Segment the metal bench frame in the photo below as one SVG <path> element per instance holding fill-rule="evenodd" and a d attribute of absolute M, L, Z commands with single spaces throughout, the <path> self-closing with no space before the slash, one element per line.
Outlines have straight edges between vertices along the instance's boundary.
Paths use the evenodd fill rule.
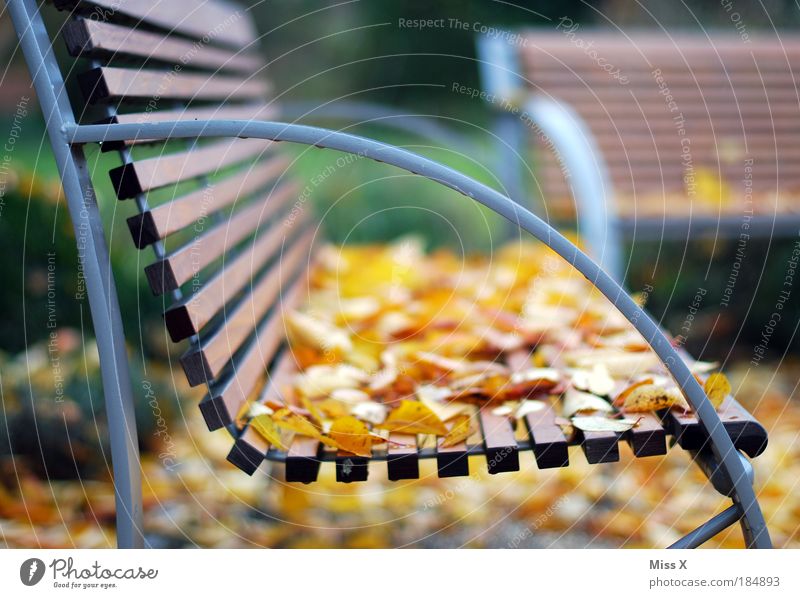
<path fill-rule="evenodd" d="M 747 547 L 771 548 L 769 534 L 752 486 L 752 469 L 747 460 L 736 450 L 717 413 L 693 375 L 661 329 L 599 265 L 543 220 L 506 196 L 446 166 L 394 146 L 345 133 L 294 124 L 229 120 L 100 125 L 77 125 L 66 94 L 64 82 L 35 0 L 6 0 L 39 99 L 81 253 L 93 323 L 97 339 L 111 443 L 117 513 L 118 546 L 124 548 L 143 547 L 140 465 L 133 406 L 134 402 L 120 312 L 106 241 L 95 195 L 83 151 L 84 144 L 139 138 L 158 139 L 225 137 L 256 138 L 297 143 L 351 153 L 391 165 L 428 178 L 485 205 L 552 248 L 597 287 L 641 333 L 670 372 L 696 412 L 709 438 L 709 448 L 697 453 L 696 459 L 718 490 L 732 497 L 733 505 L 707 522 L 674 546 L 692 548 L 740 520 Z"/>

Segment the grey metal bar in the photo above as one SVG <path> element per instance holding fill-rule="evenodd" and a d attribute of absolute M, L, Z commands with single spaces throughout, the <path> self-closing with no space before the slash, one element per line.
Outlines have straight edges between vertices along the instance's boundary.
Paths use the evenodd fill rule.
<path fill-rule="evenodd" d="M 716 490 L 725 496 L 734 498 L 736 494 L 735 486 L 727 471 L 721 466 L 717 458 L 708 448 L 698 451 L 689 451 L 693 459 L 708 478 Z M 752 486 L 754 482 L 754 471 L 750 462 L 745 456 L 740 453 L 738 455 L 748 482 Z"/>
<path fill-rule="evenodd" d="M 734 504 L 720 513 L 716 515 L 682 538 L 668 547 L 670 549 L 688 549 L 697 548 L 711 538 L 717 535 L 738 521 L 743 516 L 739 506 Z"/>
<path fill-rule="evenodd" d="M 138 548 L 143 546 L 140 464 L 128 360 L 114 281 L 97 201 L 81 147 L 71 146 L 65 136 L 66 128 L 74 125 L 74 116 L 66 94 L 65 86 L 37 5 L 33 0 L 10 0 L 7 5 L 32 77 L 47 128 L 75 232 L 97 341 L 110 436 L 116 505 L 117 543 L 120 548 Z"/>
<path fill-rule="evenodd" d="M 72 144 L 78 144 L 139 138 L 249 137 L 291 142 L 352 153 L 392 165 L 435 181 L 483 204 L 522 228 L 549 246 L 580 272 L 602 292 L 644 337 L 670 373 L 697 414 L 701 424 L 710 438 L 712 451 L 730 476 L 750 529 L 744 529 L 748 545 L 755 547 L 771 547 L 769 534 L 754 492 L 737 452 L 716 411 L 688 367 L 656 323 L 636 303 L 612 277 L 600 268 L 591 258 L 543 220 L 501 193 L 453 169 L 403 149 L 362 137 L 315 127 L 263 121 L 212 120 L 205 121 L 138 124 L 84 125 L 66 124 L 63 131 Z"/>

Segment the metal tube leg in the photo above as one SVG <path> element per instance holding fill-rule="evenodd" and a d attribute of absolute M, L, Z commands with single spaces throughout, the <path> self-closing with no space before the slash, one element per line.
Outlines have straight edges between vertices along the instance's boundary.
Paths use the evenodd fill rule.
<path fill-rule="evenodd" d="M 74 117 L 48 35 L 35 0 L 17 0 L 7 5 L 37 92 L 74 229 L 98 346 L 110 437 L 115 489 L 118 547 L 134 548 L 143 547 L 140 465 L 128 363 L 118 302 L 100 215 L 93 187 L 87 171 L 82 147 L 71 147 L 65 135 L 66 126 L 74 124 Z"/>

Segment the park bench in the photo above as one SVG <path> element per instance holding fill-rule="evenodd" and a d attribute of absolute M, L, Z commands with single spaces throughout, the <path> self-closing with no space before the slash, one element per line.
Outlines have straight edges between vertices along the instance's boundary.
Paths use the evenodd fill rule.
<path fill-rule="evenodd" d="M 491 474 L 519 469 L 519 452 L 531 450 L 540 468 L 569 466 L 568 443 L 579 443 L 591 464 L 619 460 L 619 442 L 628 442 L 638 457 L 665 454 L 669 436 L 692 455 L 716 488 L 734 503 L 674 546 L 694 547 L 740 520 L 748 547 L 769 547 L 771 541 L 752 487 L 754 473 L 748 460 L 765 450 L 766 431 L 730 396 L 718 414 L 673 344 L 648 315 L 595 262 L 545 222 L 500 193 L 436 162 L 384 143 L 336 131 L 266 120 L 278 115 L 256 51 L 258 37 L 247 12 L 219 0 L 194 0 L 178 3 L 141 0 L 54 0 L 67 21 L 58 29 L 75 61 L 60 67 L 39 9 L 33 0 L 7 0 L 42 110 L 76 234 L 98 346 L 109 426 L 117 503 L 118 544 L 122 547 L 143 546 L 139 457 L 125 339 L 106 240 L 83 147 L 91 143 L 118 154 L 122 163 L 108 172 L 118 199 L 136 203 L 137 213 L 129 219 L 133 251 L 152 248 L 156 259 L 144 269 L 149 286 L 165 303 L 164 323 L 171 339 L 188 346 L 180 361 L 190 386 L 208 385 L 199 407 L 210 430 L 225 428 L 233 434 L 229 461 L 251 475 L 264 459 L 284 463 L 286 480 L 313 483 L 323 461 L 334 462 L 340 482 L 365 480 L 373 461 L 385 461 L 392 480 L 418 477 L 420 459 L 434 458 L 441 477 L 468 475 L 470 456 L 485 455 Z M 680 417 L 668 414 L 628 433 L 586 433 L 568 441 L 549 410 L 528 418 L 527 438 L 518 438 L 507 420 L 483 418 L 480 438 L 448 448 L 395 446 L 363 458 L 328 449 L 312 438 L 297 437 L 286 452 L 271 447 L 248 427 L 236 426 L 236 415 L 248 399 L 269 396 L 296 368 L 283 335 L 283 314 L 304 297 L 317 234 L 311 212 L 296 198 L 302 184 L 287 174 L 288 161 L 277 140 L 361 155 L 424 176 L 487 206 L 551 247 L 597 287 L 642 334 L 680 387 L 694 412 Z M 63 73 L 75 73 L 81 96 L 69 100 Z M 175 191 L 169 199 L 152 207 L 150 199 L 166 189 Z M 161 153 L 138 156 L 138 150 L 151 148 Z M 520 355 L 510 355 L 510 367 Z"/>
<path fill-rule="evenodd" d="M 640 31 L 631 34 L 581 27 L 564 18 L 552 28 L 521 31 L 477 40 L 483 87 L 491 101 L 503 142 L 498 148 L 505 168 L 501 173 L 510 195 L 526 196 L 525 181 L 530 179 L 519 158 L 533 150 L 535 184 L 548 204 L 538 209 L 556 223 L 577 219 L 585 242 L 619 280 L 626 266 L 622 247 L 627 240 L 680 239 L 706 237 L 742 239 L 796 236 L 800 226 L 800 176 L 793 164 L 800 152 L 800 105 L 793 66 L 800 57 L 800 39 L 795 35 L 741 37 L 735 33 Z M 557 124 L 530 126 L 544 119 L 569 122 L 581 133 L 564 144 L 561 153 L 552 152 L 553 139 L 562 134 Z M 568 162 L 570 152 L 588 153 L 587 172 L 575 171 Z M 541 103 L 542 97 L 560 104 L 560 111 Z"/>

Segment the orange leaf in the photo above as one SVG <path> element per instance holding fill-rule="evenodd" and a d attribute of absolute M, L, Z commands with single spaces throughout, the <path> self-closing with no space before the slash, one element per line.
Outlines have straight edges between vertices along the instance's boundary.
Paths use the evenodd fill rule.
<path fill-rule="evenodd" d="M 352 416 L 346 416 L 336 419 L 333 423 L 329 432 L 330 439 L 334 441 L 339 449 L 344 450 L 359 456 L 370 457 L 373 444 L 380 444 L 386 441 L 381 437 L 371 434 L 367 426 L 363 422 Z"/>
<path fill-rule="evenodd" d="M 380 428 L 407 434 L 433 434 L 444 436 L 448 433 L 446 426 L 433 411 L 424 404 L 418 401 L 408 400 L 402 400 L 399 406 L 391 412 L 384 423 L 379 426 Z"/>
<path fill-rule="evenodd" d="M 445 448 L 453 446 L 465 440 L 474 433 L 475 429 L 472 419 L 469 415 L 463 414 L 457 416 L 453 419 L 453 423 L 449 431 L 441 443 L 441 447 Z"/>

